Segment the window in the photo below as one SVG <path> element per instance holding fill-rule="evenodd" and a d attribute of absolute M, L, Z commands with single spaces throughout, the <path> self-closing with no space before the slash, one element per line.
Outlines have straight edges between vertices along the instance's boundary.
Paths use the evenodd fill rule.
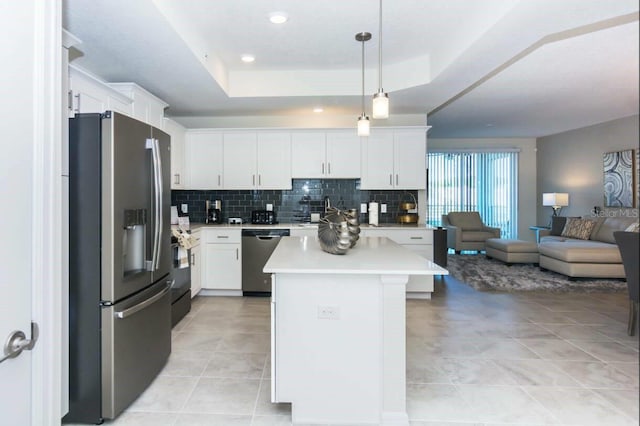
<path fill-rule="evenodd" d="M 428 152 L 428 182 L 427 223 L 433 226 L 441 226 L 441 215 L 453 211 L 478 211 L 486 225 L 501 228 L 503 238 L 517 238 L 517 198 L 518 154 L 517 150 L 495 151 L 468 151 Z"/>

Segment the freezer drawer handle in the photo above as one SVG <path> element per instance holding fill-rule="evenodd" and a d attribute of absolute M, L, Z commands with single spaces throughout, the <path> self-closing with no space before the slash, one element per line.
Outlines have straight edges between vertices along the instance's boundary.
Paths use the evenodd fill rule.
<path fill-rule="evenodd" d="M 123 319 L 128 317 L 144 309 L 157 301 L 167 294 L 173 284 L 174 280 L 170 281 L 167 281 L 167 285 L 161 292 L 146 300 L 138 304 L 126 309 L 122 311 L 115 312 L 114 315 L 119 318 Z"/>

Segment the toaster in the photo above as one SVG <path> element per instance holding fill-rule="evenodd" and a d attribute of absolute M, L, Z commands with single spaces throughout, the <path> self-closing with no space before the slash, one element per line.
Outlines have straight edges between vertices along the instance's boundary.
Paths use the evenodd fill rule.
<path fill-rule="evenodd" d="M 277 224 L 276 215 L 275 211 L 265 210 L 255 210 L 251 212 L 251 224 L 264 224 L 268 225 Z"/>

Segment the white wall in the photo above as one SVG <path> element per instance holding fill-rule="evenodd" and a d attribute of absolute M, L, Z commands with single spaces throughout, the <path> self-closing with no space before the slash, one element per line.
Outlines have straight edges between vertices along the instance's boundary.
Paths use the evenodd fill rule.
<path fill-rule="evenodd" d="M 535 235 L 528 226 L 539 224 L 536 218 L 536 199 L 537 195 L 536 186 L 536 138 L 484 139 L 434 139 L 428 138 L 428 149 L 450 149 L 479 148 L 483 149 L 494 148 L 500 149 L 509 148 L 516 148 L 520 149 L 518 166 L 519 172 L 518 199 L 518 224 L 517 239 L 535 241 Z"/>
<path fill-rule="evenodd" d="M 552 208 L 541 206 L 542 192 L 569 192 L 569 206 L 562 209 L 561 214 L 565 216 L 581 216 L 589 214 L 594 206 L 602 207 L 604 201 L 603 178 L 603 153 L 631 149 L 638 149 L 639 133 L 639 115 L 629 117 L 557 134 L 538 139 L 538 169 L 537 182 L 538 192 L 537 215 L 539 222 L 548 221 Z"/>

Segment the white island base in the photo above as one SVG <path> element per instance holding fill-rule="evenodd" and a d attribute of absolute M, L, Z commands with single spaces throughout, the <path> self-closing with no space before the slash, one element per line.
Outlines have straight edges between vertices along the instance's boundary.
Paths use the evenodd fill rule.
<path fill-rule="evenodd" d="M 271 402 L 291 402 L 293 424 L 345 424 L 408 425 L 406 393 L 405 287 L 410 275 L 447 274 L 445 270 L 386 238 L 363 238 L 345 256 L 333 255 L 323 252 L 315 240 L 304 237 L 283 238 L 263 270 L 272 273 L 271 345 L 272 357 Z"/>

